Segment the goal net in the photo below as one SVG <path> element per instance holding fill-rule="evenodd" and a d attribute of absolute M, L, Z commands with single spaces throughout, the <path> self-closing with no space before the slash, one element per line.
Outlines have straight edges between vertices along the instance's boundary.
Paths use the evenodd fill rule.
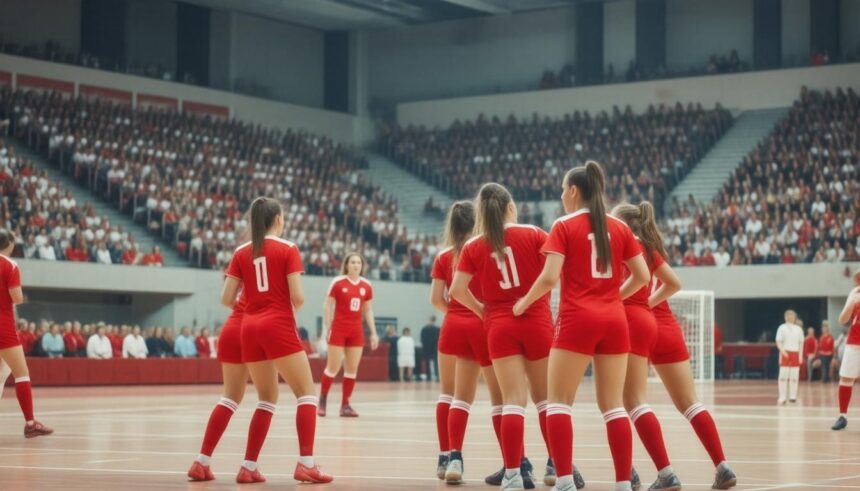
<path fill-rule="evenodd" d="M 679 291 L 668 301 L 683 332 L 690 355 L 694 379 L 698 381 L 714 381 L 714 295 L 712 291 Z M 557 319 L 560 295 L 560 290 L 557 288 L 552 291 L 551 301 L 553 316 Z"/>

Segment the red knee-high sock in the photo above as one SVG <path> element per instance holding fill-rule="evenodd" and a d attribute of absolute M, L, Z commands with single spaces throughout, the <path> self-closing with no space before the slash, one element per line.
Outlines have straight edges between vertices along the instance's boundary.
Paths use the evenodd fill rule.
<path fill-rule="evenodd" d="M 28 423 L 34 420 L 34 415 L 31 384 L 29 376 L 15 378 L 15 389 L 17 398 L 25 420 Z"/>
<path fill-rule="evenodd" d="M 651 458 L 655 466 L 658 471 L 670 465 L 660 423 L 653 411 L 646 403 L 635 408 L 629 413 L 639 436 L 640 440 Z"/>
<path fill-rule="evenodd" d="M 616 408 L 608 411 L 603 415 L 606 427 L 608 441 L 615 468 L 616 482 L 629 481 L 630 479 L 632 464 L 632 432 L 630 426 L 630 420 L 624 408 Z"/>
<path fill-rule="evenodd" d="M 573 433 L 572 410 L 570 406 L 563 404 L 553 403 L 548 405 L 546 413 L 547 427 L 547 431 L 550 449 L 550 454 L 555 465 L 557 474 L 559 478 L 573 475 L 573 471 L 572 467 L 573 459 Z"/>
<path fill-rule="evenodd" d="M 356 382 L 356 374 L 345 374 L 342 383 L 342 401 L 341 408 L 349 405 L 351 395 L 352 395 Z"/>
<path fill-rule="evenodd" d="M 706 407 L 701 403 L 695 403 L 684 412 L 684 415 L 692 425 L 695 432 L 711 458 L 714 465 L 718 465 L 726 460 L 723 451 L 718 431 L 715 422 Z"/>
<path fill-rule="evenodd" d="M 501 431 L 502 425 L 502 416 L 503 406 L 492 406 L 491 411 L 492 423 L 493 427 L 500 449 L 502 449 L 502 435 Z"/>
<path fill-rule="evenodd" d="M 852 385 L 843 385 L 840 383 L 838 390 L 838 395 L 840 414 L 844 416 L 847 412 L 852 395 L 853 387 Z"/>
<path fill-rule="evenodd" d="M 443 394 L 439 396 L 436 407 L 436 417 L 437 433 L 440 452 L 449 452 L 451 448 L 449 441 L 449 428 L 448 426 L 449 410 L 454 397 L 449 395 Z"/>
<path fill-rule="evenodd" d="M 321 388 L 320 397 L 327 397 L 333 383 L 336 374 L 330 374 L 326 368 L 323 373 L 321 381 Z"/>
<path fill-rule="evenodd" d="M 238 404 L 234 401 L 226 397 L 222 397 L 218 404 L 216 404 L 212 411 L 206 427 L 200 453 L 207 457 L 211 457 L 215 449 L 235 412 L 238 408 Z"/>
<path fill-rule="evenodd" d="M 525 408 L 514 405 L 504 405 L 503 410 L 501 428 L 502 438 L 503 456 L 506 469 L 519 469 L 521 461 L 524 437 L 524 428 Z"/>
<path fill-rule="evenodd" d="M 448 429 L 450 448 L 451 451 L 462 451 L 464 439 L 470 412 L 470 404 L 459 400 L 454 400 L 451 405 L 448 417 Z"/>
<path fill-rule="evenodd" d="M 536 405 L 538 412 L 539 425 L 541 433 L 547 449 L 548 454 L 551 459 L 551 449 L 549 443 L 547 431 L 547 411 L 548 405 L 547 401 L 539 401 Z"/>
<path fill-rule="evenodd" d="M 245 458 L 246 461 L 256 462 L 266 438 L 275 410 L 275 405 L 268 402 L 259 402 L 251 420 L 249 427 Z"/>
<path fill-rule="evenodd" d="M 314 445 L 317 414 L 318 400 L 316 396 L 310 395 L 299 397 L 297 401 L 297 410 L 295 420 L 299 445 L 300 457 L 306 457 L 313 456 Z"/>

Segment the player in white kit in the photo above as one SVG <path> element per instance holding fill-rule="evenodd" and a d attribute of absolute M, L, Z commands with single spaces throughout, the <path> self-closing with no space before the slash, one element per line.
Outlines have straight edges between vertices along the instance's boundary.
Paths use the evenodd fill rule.
<path fill-rule="evenodd" d="M 779 326 L 776 335 L 776 343 L 780 353 L 779 361 L 780 365 L 778 382 L 779 392 L 778 404 L 785 404 L 787 400 L 794 403 L 797 399 L 801 358 L 801 352 L 804 340 L 803 330 L 797 323 L 797 313 L 792 310 L 787 310 L 784 315 L 785 323 Z"/>

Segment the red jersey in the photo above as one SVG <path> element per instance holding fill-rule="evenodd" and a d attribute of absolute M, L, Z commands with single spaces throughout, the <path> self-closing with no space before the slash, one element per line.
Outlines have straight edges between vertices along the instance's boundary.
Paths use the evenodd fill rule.
<path fill-rule="evenodd" d="M 247 242 L 236 249 L 225 274 L 242 281 L 242 296 L 245 300 L 244 313 L 249 314 L 270 313 L 284 316 L 291 324 L 295 324 L 294 310 L 291 302 L 287 276 L 304 273 L 300 252 L 294 243 L 272 236 L 266 236 L 260 257 L 253 258 L 252 242 Z"/>
<path fill-rule="evenodd" d="M 490 311 L 499 311 L 506 310 L 513 316 L 512 307 L 520 298 L 524 297 L 542 271 L 546 258 L 539 252 L 547 239 L 547 233 L 541 229 L 532 225 L 506 224 L 504 240 L 505 246 L 504 257 L 499 257 L 482 235 L 471 239 L 463 246 L 456 270 L 473 275 L 480 283 L 482 300 Z M 527 313 L 549 308 L 550 293 L 535 303 L 529 309 Z"/>
<path fill-rule="evenodd" d="M 620 288 L 623 281 L 623 262 L 641 254 L 641 247 L 632 232 L 624 222 L 611 216 L 606 215 L 606 226 L 609 237 L 612 255 L 611 262 L 603 273 L 598 268 L 598 259 L 594 245 L 594 238 L 588 209 L 583 209 L 556 220 L 542 251 L 547 254 L 557 254 L 565 257 L 562 275 L 560 314 L 575 316 L 578 310 L 600 310 L 616 304 L 621 308 Z"/>
<path fill-rule="evenodd" d="M 807 336 L 804 341 L 803 350 L 804 356 L 815 355 L 817 352 L 817 348 L 818 342 L 815 336 Z"/>
<path fill-rule="evenodd" d="M 199 358 L 210 358 L 210 346 L 207 338 L 202 336 L 198 336 L 195 340 L 195 344 L 197 349 Z"/>
<path fill-rule="evenodd" d="M 454 266 L 454 249 L 450 247 L 438 253 L 434 262 L 431 274 L 431 278 L 440 280 L 444 282 L 446 289 L 450 289 L 453 280 Z M 458 302 L 452 297 L 448 297 L 448 315 L 475 315 L 472 311 Z M 473 276 L 468 288 L 472 294 L 480 301 L 481 299 L 481 285 L 478 276 Z"/>
<path fill-rule="evenodd" d="M 830 356 L 834 354 L 835 342 L 833 338 L 830 334 L 825 334 L 821 336 L 819 343 L 819 354 L 823 356 Z"/>
<path fill-rule="evenodd" d="M 15 318 L 14 305 L 9 290 L 13 288 L 21 286 L 20 270 L 17 264 L 8 257 L 0 255 L 0 324 L 10 329 L 15 330 Z"/>
<path fill-rule="evenodd" d="M 652 259 L 649 264 L 649 272 L 652 277 L 646 286 L 644 286 L 638 291 L 623 301 L 624 305 L 636 305 L 648 308 L 648 301 L 653 290 L 652 288 L 655 281 L 652 274 L 666 262 L 657 250 L 652 253 Z M 631 274 L 626 265 L 622 263 L 623 281 L 625 281 Z M 644 246 L 643 253 L 645 253 Z"/>
<path fill-rule="evenodd" d="M 372 286 L 369 281 L 360 276 L 354 284 L 347 276 L 338 276 L 333 279 L 327 295 L 335 300 L 335 310 L 330 329 L 362 329 L 362 309 L 365 302 L 372 300 L 373 296 Z"/>
<path fill-rule="evenodd" d="M 28 331 L 18 331 L 18 337 L 25 355 L 31 355 L 33 351 L 34 346 L 36 342 L 36 338 L 35 334 Z"/>

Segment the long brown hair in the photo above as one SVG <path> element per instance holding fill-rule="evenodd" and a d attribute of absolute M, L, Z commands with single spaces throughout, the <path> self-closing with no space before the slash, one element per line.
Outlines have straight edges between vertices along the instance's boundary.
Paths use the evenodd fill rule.
<path fill-rule="evenodd" d="M 452 203 L 447 216 L 443 242 L 448 247 L 452 247 L 456 258 L 465 243 L 471 235 L 475 227 L 475 208 L 473 203 L 467 200 L 463 200 Z"/>
<path fill-rule="evenodd" d="M 646 259 L 650 265 L 655 252 L 659 254 L 664 260 L 668 258 L 664 246 L 663 239 L 656 223 L 654 207 L 649 201 L 643 201 L 637 206 L 627 203 L 622 203 L 616 206 L 612 211 L 612 215 L 622 220 L 629 226 L 631 230 L 640 240 L 645 248 L 646 255 Z"/>
<path fill-rule="evenodd" d="M 491 247 L 500 257 L 504 256 L 504 226 L 508 205 L 513 201 L 510 192 L 503 186 L 496 183 L 486 183 L 480 189 L 476 198 L 476 233 L 483 235 Z"/>
<path fill-rule="evenodd" d="M 0 250 L 5 250 L 9 245 L 13 243 L 15 239 L 14 234 L 9 230 L 4 228 L 0 228 Z"/>
<path fill-rule="evenodd" d="M 271 228 L 276 219 L 282 212 L 282 208 L 278 201 L 265 197 L 259 197 L 252 202 L 250 210 L 251 222 L 251 232 L 253 257 L 258 257 L 262 255 L 262 251 L 267 231 Z"/>
<path fill-rule="evenodd" d="M 604 273 L 613 260 L 606 222 L 606 209 L 604 198 L 605 177 L 602 169 L 596 161 L 587 161 L 585 165 L 573 168 L 565 175 L 565 185 L 570 186 L 576 186 L 586 203 L 590 211 L 590 220 L 594 237 L 594 243 L 597 254 L 597 270 Z"/>
<path fill-rule="evenodd" d="M 348 264 L 350 260 L 354 257 L 358 257 L 362 264 L 362 271 L 358 272 L 360 276 L 363 272 L 366 262 L 364 258 L 360 253 L 356 252 L 348 252 L 345 256 L 342 262 L 341 269 L 341 275 L 346 276 L 348 273 Z"/>

